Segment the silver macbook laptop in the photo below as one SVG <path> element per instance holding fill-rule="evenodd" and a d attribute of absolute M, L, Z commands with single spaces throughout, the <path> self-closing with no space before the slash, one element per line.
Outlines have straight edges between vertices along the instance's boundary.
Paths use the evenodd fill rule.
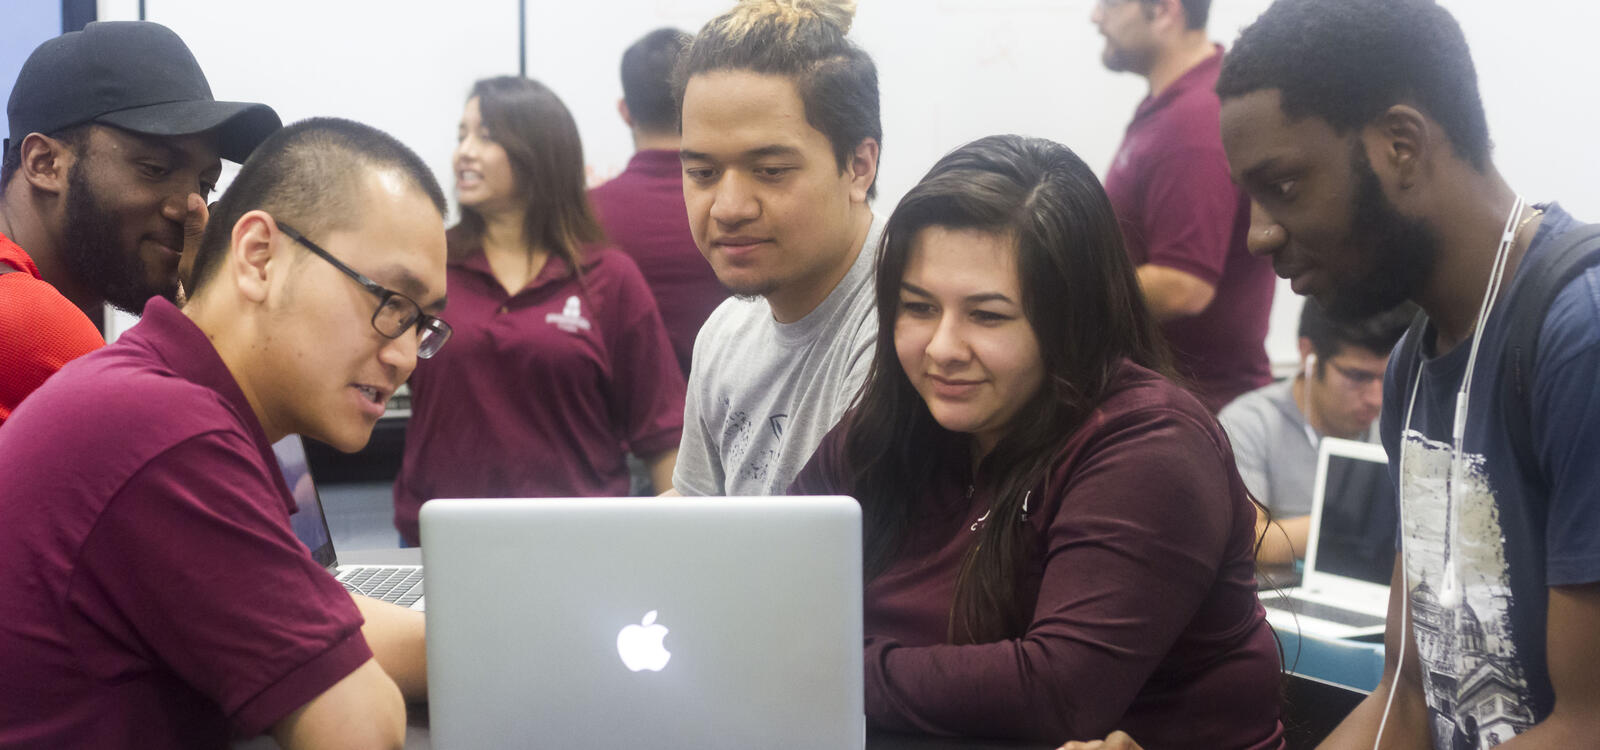
<path fill-rule="evenodd" d="M 290 519 L 295 533 L 311 552 L 314 559 L 330 571 L 348 590 L 416 610 L 423 610 L 425 606 L 422 567 L 417 565 L 339 565 L 319 495 L 312 477 L 301 436 L 291 434 L 273 445 L 282 473 L 299 509 Z"/>
<path fill-rule="evenodd" d="M 1332 638 L 1373 636 L 1383 633 L 1395 552 L 1397 520 L 1393 487 L 1387 468 L 1387 457 L 1381 445 L 1325 437 L 1321 442 L 1315 481 L 1307 553 L 1300 587 L 1276 592 L 1263 592 L 1261 598 L 1271 624 L 1310 635 Z"/>
<path fill-rule="evenodd" d="M 427 637 L 431 737 L 435 746 L 461 749 L 539 746 L 567 750 L 638 747 L 727 749 L 860 750 L 865 742 L 860 509 L 846 497 L 764 497 L 760 498 L 602 498 L 522 500 L 437 500 L 426 503 L 420 513 L 424 560 L 429 578 Z"/>

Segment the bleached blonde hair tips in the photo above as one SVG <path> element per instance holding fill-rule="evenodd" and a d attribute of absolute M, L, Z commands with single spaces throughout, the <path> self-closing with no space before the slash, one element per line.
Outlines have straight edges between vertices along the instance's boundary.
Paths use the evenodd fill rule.
<path fill-rule="evenodd" d="M 712 22 L 731 40 L 738 40 L 766 23 L 783 30 L 783 35 L 791 40 L 800 33 L 808 21 L 820 21 L 836 28 L 841 36 L 847 34 L 852 25 L 856 10 L 856 3 L 852 0 L 740 0 L 737 6 Z"/>

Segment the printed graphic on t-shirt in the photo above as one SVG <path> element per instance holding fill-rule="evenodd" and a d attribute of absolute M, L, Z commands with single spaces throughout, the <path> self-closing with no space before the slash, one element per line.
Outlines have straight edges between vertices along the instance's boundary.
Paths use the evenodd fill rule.
<path fill-rule="evenodd" d="M 562 313 L 550 313 L 546 315 L 546 321 L 569 333 L 576 333 L 580 330 L 589 330 L 592 324 L 582 316 L 580 298 L 575 295 L 567 297 Z"/>
<path fill-rule="evenodd" d="M 1403 478 L 1406 577 L 1416 641 L 1421 661 L 1435 750 L 1476 750 L 1494 747 L 1533 725 L 1530 693 L 1517 656 L 1509 607 L 1511 593 L 1503 534 L 1493 494 L 1486 479 L 1484 456 L 1467 453 L 1461 458 L 1457 487 L 1451 489 L 1451 446 L 1408 430 L 1403 436 Z"/>
<path fill-rule="evenodd" d="M 749 453 L 756 437 L 754 433 L 757 424 L 762 424 L 773 431 L 775 438 L 781 439 L 783 422 L 788 418 L 786 414 L 771 415 L 760 423 L 753 421 L 745 410 L 729 411 L 724 424 L 724 471 L 726 475 L 731 467 L 737 467 L 736 475 L 743 481 L 765 482 L 776 459 L 778 450 L 771 448 L 759 449 L 754 453 Z M 731 407 L 731 401 L 725 398 L 723 404 L 725 408 Z"/>
<path fill-rule="evenodd" d="M 728 411 L 723 427 L 723 436 L 720 444 L 724 446 L 724 467 L 738 465 L 742 460 L 749 447 L 752 437 L 751 421 L 747 413 L 742 410 Z M 731 408 L 731 401 L 725 397 L 722 405 L 725 410 Z"/>

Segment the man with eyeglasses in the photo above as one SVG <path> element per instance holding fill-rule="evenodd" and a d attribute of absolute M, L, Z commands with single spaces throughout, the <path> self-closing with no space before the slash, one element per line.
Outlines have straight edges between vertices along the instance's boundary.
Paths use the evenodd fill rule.
<path fill-rule="evenodd" d="M 1414 317 L 1417 307 L 1408 303 L 1378 315 L 1353 321 L 1331 318 L 1314 299 L 1306 299 L 1298 324 L 1300 366 L 1294 376 L 1242 395 L 1218 414 L 1231 442 L 1239 471 L 1252 495 L 1272 513 L 1272 529 L 1268 533 L 1265 514 L 1258 519 L 1257 538 L 1263 538 L 1256 555 L 1259 563 L 1286 564 L 1306 556 L 1314 482 L 1321 438 L 1326 436 L 1376 442 L 1375 424 L 1382 406 L 1382 383 L 1390 352 Z"/>
<path fill-rule="evenodd" d="M 22 66 L 7 106 L 9 133 L 0 163 L 0 423 L 4 423 L 19 403 L 65 363 L 105 344 L 94 323 L 105 303 L 136 314 L 151 296 L 176 297 L 180 251 L 205 227 L 205 199 L 218 179 L 222 158 L 242 162 L 256 145 L 281 125 L 276 113 L 262 104 L 215 101 L 201 68 L 181 39 L 168 28 L 149 22 L 104 22 L 43 42 Z"/>
<path fill-rule="evenodd" d="M 436 317 L 445 303 L 444 194 L 423 162 L 398 141 L 366 125 L 325 119 L 296 123 L 263 142 L 218 203 L 195 257 L 189 300 L 182 310 L 160 296 L 146 303 L 142 320 L 113 344 L 68 364 L 19 407 L 0 433 L 0 454 L 13 471 L 0 486 L 0 598 L 6 608 L 0 632 L 0 746 L 83 747 L 220 747 L 231 737 L 271 733 L 284 747 L 399 747 L 404 738 L 404 699 L 426 697 L 422 614 L 349 594 L 315 562 L 290 528 L 294 504 L 273 456 L 272 442 L 297 433 L 351 452 L 366 444 L 390 394 L 449 338 L 450 328 Z"/>
<path fill-rule="evenodd" d="M 1125 241 L 1145 298 L 1173 349 L 1178 367 L 1213 411 L 1271 379 L 1264 343 L 1275 284 L 1270 265 L 1248 254 L 1245 243 L 1249 222 L 1249 204 L 1231 180 L 1220 136 L 1220 102 L 1214 91 L 1224 53 L 1208 39 L 1206 29 L 1211 0 L 1099 0 L 1091 16 L 1105 40 L 1102 61 L 1111 71 L 1134 73 L 1148 80 L 1149 94 L 1138 107 L 1105 178 L 1105 188 L 1122 225 Z"/>

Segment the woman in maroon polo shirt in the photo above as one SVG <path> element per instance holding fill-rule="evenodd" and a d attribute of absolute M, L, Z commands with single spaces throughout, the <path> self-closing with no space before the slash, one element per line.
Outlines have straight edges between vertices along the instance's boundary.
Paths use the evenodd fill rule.
<path fill-rule="evenodd" d="M 1280 748 L 1279 665 L 1275 641 L 1255 594 L 1252 552 L 1255 514 L 1221 429 L 1203 405 L 1172 380 L 1168 354 L 1140 293 L 1112 208 L 1094 174 L 1067 148 L 1044 140 L 995 135 L 946 155 L 901 202 L 887 224 L 877 270 L 878 346 L 858 407 L 825 440 L 792 488 L 796 494 L 848 494 L 861 499 L 865 531 L 867 715 L 872 726 L 903 731 L 1054 741 L 1098 738 L 1122 728 L 1152 748 Z"/>
<path fill-rule="evenodd" d="M 395 523 L 405 541 L 418 543 L 417 513 L 423 501 L 444 497 L 620 496 L 629 494 L 630 480 L 624 457 L 630 451 L 645 461 L 659 491 L 668 488 L 682 424 L 684 382 L 653 297 L 631 257 L 606 246 L 587 200 L 582 149 L 576 125 L 563 103 L 546 86 L 523 77 L 498 77 L 475 83 L 462 116 L 453 163 L 462 221 L 449 230 L 448 308 L 441 316 L 455 329 L 451 347 L 420 362 L 411 378 L 412 405 L 401 472 L 395 486 Z"/>

